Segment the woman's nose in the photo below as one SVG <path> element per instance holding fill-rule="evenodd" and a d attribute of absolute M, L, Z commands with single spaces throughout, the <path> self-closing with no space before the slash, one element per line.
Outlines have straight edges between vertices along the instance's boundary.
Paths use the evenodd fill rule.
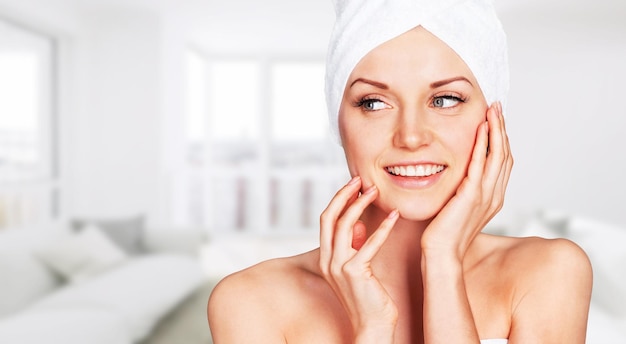
<path fill-rule="evenodd" d="M 406 110 L 399 113 L 394 135 L 394 145 L 399 148 L 415 150 L 425 145 L 428 145 L 432 140 L 433 135 L 427 120 L 425 113 L 422 113 L 418 110 Z"/>

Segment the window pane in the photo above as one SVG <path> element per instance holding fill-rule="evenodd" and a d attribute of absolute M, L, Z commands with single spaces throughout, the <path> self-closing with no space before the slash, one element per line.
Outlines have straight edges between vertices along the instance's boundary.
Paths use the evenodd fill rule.
<path fill-rule="evenodd" d="M 39 155 L 37 148 L 37 136 L 39 124 L 38 115 L 38 89 L 37 80 L 38 66 L 36 56 L 28 53 L 11 53 L 5 52 L 0 54 L 0 76 L 0 92 L 3 96 L 3 100 L 0 105 L 0 155 L 5 163 L 9 162 L 16 165 L 32 165 L 38 161 Z"/>
<path fill-rule="evenodd" d="M 207 108 L 206 110 L 207 84 L 207 64 L 203 57 L 192 51 L 188 51 L 186 55 L 186 134 L 188 142 L 201 143 L 205 140 Z"/>
<path fill-rule="evenodd" d="M 243 140 L 253 140 L 259 138 L 259 127 L 258 120 L 260 109 L 260 97 L 259 93 L 260 83 L 260 69 L 258 63 L 247 61 L 216 61 L 211 64 L 209 72 L 210 77 L 209 90 L 210 94 L 208 108 L 210 115 L 210 135 L 213 140 L 220 141 Z"/>
<path fill-rule="evenodd" d="M 0 228 L 17 228 L 47 223 L 59 215 L 57 176 L 54 169 L 54 151 L 53 97 L 54 40 L 49 37 L 0 20 Z"/>
<path fill-rule="evenodd" d="M 192 166 L 198 166 L 204 163 L 206 132 L 207 112 L 207 104 L 206 100 L 208 95 L 207 74 L 207 62 L 202 56 L 192 51 L 187 51 L 186 56 L 186 85 L 185 104 L 186 108 L 185 127 L 185 137 L 187 148 L 187 161 Z"/>
<path fill-rule="evenodd" d="M 0 181 L 14 181 L 29 180 L 51 176 L 52 141 L 51 106 L 51 77 L 53 42 L 49 38 L 0 22 L 0 92 L 1 96 L 0 103 Z"/>
<path fill-rule="evenodd" d="M 312 63 L 292 62 L 276 64 L 272 70 L 272 127 L 271 136 L 273 141 L 289 141 L 296 140 L 300 141 L 325 139 L 328 135 L 328 125 L 324 93 L 324 63 Z"/>

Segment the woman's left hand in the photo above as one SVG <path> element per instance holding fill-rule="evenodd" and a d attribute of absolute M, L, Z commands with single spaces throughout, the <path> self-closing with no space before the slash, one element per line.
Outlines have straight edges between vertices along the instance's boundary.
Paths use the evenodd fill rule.
<path fill-rule="evenodd" d="M 473 240 L 502 207 L 504 200 L 505 191 L 513 164 L 513 161 L 505 128 L 501 105 L 498 101 L 487 110 L 487 121 L 479 126 L 477 136 L 468 170 L 467 175 L 460 185 L 456 193 L 433 220 L 423 234 L 421 244 L 423 253 L 427 255 L 452 255 L 456 259 L 462 261 L 468 248 Z"/>

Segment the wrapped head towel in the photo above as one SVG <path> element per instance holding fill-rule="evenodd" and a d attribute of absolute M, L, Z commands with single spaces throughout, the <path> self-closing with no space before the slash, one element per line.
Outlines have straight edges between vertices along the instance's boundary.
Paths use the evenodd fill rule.
<path fill-rule="evenodd" d="M 444 42 L 460 56 L 473 73 L 488 104 L 499 101 L 505 104 L 509 81 L 506 38 L 500 22 L 496 15 L 492 0 L 335 0 L 336 21 L 329 45 L 326 68 L 326 96 L 330 127 L 335 137 L 339 139 L 338 116 L 339 108 L 349 76 L 356 65 L 367 53 L 383 43 L 396 37 L 420 25 Z"/>

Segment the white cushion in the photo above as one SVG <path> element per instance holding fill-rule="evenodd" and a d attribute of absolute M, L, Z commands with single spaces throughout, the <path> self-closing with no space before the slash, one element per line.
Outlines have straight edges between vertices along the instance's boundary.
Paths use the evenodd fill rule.
<path fill-rule="evenodd" d="M 566 228 L 570 217 L 558 211 L 543 209 L 545 210 L 537 210 L 530 213 L 518 215 L 521 220 L 522 225 L 513 234 L 514 236 L 523 237 L 530 237 L 535 236 L 550 239 L 566 237 Z"/>
<path fill-rule="evenodd" d="M 99 229 L 118 246 L 127 253 L 132 255 L 142 253 L 143 249 L 142 237 L 144 232 L 144 218 L 141 214 L 135 216 L 105 219 L 93 219 L 85 218 L 72 220 L 71 224 L 75 231 L 79 231 L 91 225 L 95 226 Z"/>
<path fill-rule="evenodd" d="M 140 341 L 150 332 L 159 319 L 186 297 L 193 289 L 200 285 L 204 278 L 200 265 L 194 260 L 183 255 L 156 254 L 137 257 L 130 259 L 123 265 L 85 281 L 62 288 L 29 308 L 30 311 L 73 308 L 80 309 L 105 309 L 115 313 L 122 322 L 127 325 L 131 336 L 134 341 Z"/>
<path fill-rule="evenodd" d="M 12 229 L 0 231 L 0 318 L 8 315 L 34 302 L 57 288 L 61 282 L 57 275 L 32 254 L 34 249 L 49 239 L 50 230 L 46 231 L 31 229 Z"/>
<path fill-rule="evenodd" d="M 36 251 L 36 255 L 47 265 L 72 282 L 76 282 L 98 273 L 122 262 L 127 258 L 126 254 L 109 239 L 97 228 L 93 226 L 89 226 L 77 233 L 55 240 L 40 248 Z"/>
<path fill-rule="evenodd" d="M 212 278 L 221 278 L 227 275 L 266 260 L 274 258 L 290 256 L 300 254 L 312 250 L 319 246 L 319 237 L 317 233 L 310 232 L 285 236 L 254 236 L 246 234 L 225 235 L 213 238 L 201 248 L 200 255 L 205 273 Z"/>
<path fill-rule="evenodd" d="M 0 252 L 0 274 L 2 281 L 0 284 L 0 318 L 10 314 L 45 296 L 59 286 L 58 278 L 45 266 L 37 259 L 27 252 Z"/>

